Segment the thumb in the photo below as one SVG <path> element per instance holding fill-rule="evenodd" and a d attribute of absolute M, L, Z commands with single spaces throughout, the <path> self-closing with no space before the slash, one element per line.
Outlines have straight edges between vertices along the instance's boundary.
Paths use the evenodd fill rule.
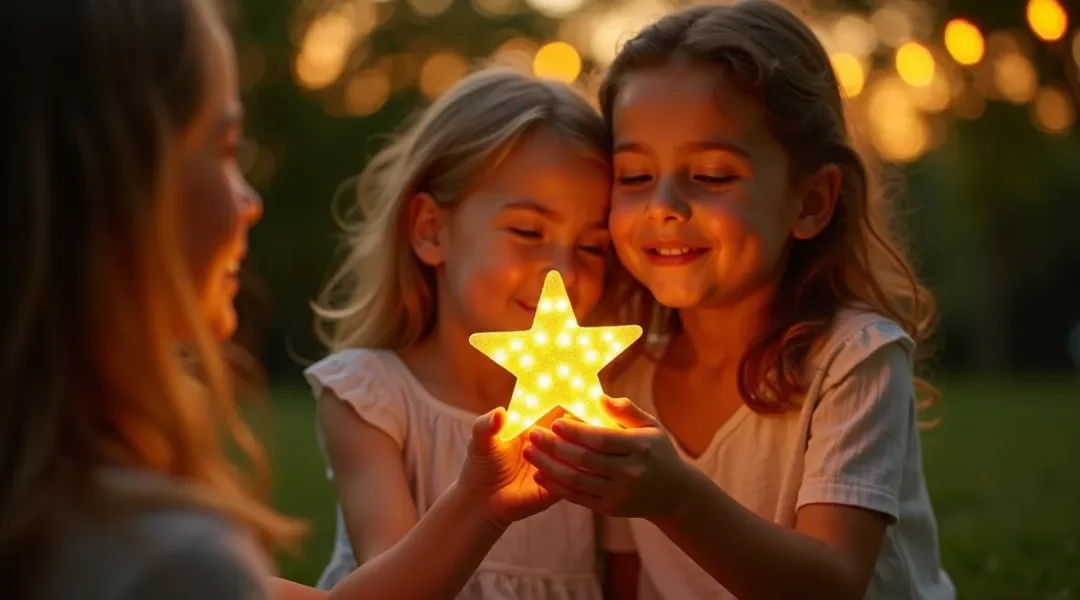
<path fill-rule="evenodd" d="M 654 417 L 643 410 L 626 398 L 612 398 L 605 395 L 603 403 L 604 408 L 608 415 L 626 428 L 660 427 L 659 423 Z"/>
<path fill-rule="evenodd" d="M 502 407 L 498 407 L 476 419 L 473 425 L 471 444 L 475 450 L 486 453 L 490 453 L 496 442 L 496 436 L 501 430 L 505 420 L 505 411 Z"/>

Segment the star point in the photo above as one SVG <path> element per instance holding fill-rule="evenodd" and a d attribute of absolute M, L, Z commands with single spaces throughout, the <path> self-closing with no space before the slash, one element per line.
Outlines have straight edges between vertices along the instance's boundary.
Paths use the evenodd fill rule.
<path fill-rule="evenodd" d="M 580 327 L 574 314 L 560 274 L 553 270 L 547 274 L 531 328 L 523 331 L 475 333 L 469 339 L 470 344 L 515 376 L 517 380 L 507 411 L 507 421 L 498 437 L 504 441 L 509 441 L 530 427 L 553 409 L 561 407 L 580 420 L 599 426 L 618 427 L 617 423 L 610 419 L 598 404 L 603 392 L 598 373 L 641 336 L 643 330 L 637 325 L 597 327 Z"/>

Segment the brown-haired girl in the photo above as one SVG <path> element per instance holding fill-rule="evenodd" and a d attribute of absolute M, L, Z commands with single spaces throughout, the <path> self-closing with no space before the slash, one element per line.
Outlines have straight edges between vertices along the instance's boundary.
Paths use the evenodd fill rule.
<path fill-rule="evenodd" d="M 657 347 L 625 371 L 614 391 L 633 400 L 607 403 L 628 429 L 611 431 L 564 419 L 533 433 L 525 456 L 539 468 L 538 481 L 556 495 L 614 516 L 635 517 L 620 537 L 614 520 L 606 536 L 608 548 L 637 552 L 641 559 L 640 596 L 647 598 L 705 598 L 952 599 L 956 592 L 940 566 L 935 519 L 923 477 L 917 417 L 914 347 L 931 333 L 932 302 L 889 227 L 887 205 L 866 161 L 855 151 L 846 124 L 840 92 L 826 52 L 806 25 L 775 1 L 750 0 L 727 6 L 697 6 L 664 17 L 628 42 L 615 60 L 601 90 L 601 104 L 613 135 L 615 181 L 610 228 L 619 257 L 656 302 L 643 304 Z"/>

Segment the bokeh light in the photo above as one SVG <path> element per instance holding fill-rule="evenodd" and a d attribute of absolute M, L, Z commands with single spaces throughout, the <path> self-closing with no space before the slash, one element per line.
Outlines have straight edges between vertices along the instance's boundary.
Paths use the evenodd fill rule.
<path fill-rule="evenodd" d="M 489 17 L 501 17 L 511 15 L 517 12 L 520 7 L 517 0 L 472 0 L 472 7 L 480 14 Z"/>
<path fill-rule="evenodd" d="M 492 62 L 497 65 L 509 67 L 524 72 L 532 72 L 533 59 L 539 48 L 537 43 L 527 38 L 521 37 L 513 37 L 500 45 L 492 55 Z"/>
<path fill-rule="evenodd" d="M 1074 62 L 1076 67 L 1080 70 L 1080 31 L 1079 29 L 1073 37 L 1072 44 L 1072 53 Z"/>
<path fill-rule="evenodd" d="M 452 5 L 452 0 L 406 0 L 410 8 L 415 14 L 424 17 L 435 17 L 445 12 Z"/>
<path fill-rule="evenodd" d="M 904 81 L 912 86 L 919 87 L 928 85 L 932 82 L 935 71 L 935 62 L 933 56 L 927 48 L 918 42 L 910 41 L 902 44 L 896 51 L 895 62 L 897 72 Z"/>
<path fill-rule="evenodd" d="M 383 69 L 375 68 L 370 68 L 352 77 L 345 88 L 344 105 L 346 111 L 350 114 L 360 116 L 367 116 L 375 113 L 383 107 L 389 97 L 391 89 L 390 77 Z"/>
<path fill-rule="evenodd" d="M 859 58 L 866 58 L 875 50 L 879 42 L 875 29 L 864 17 L 854 14 L 847 14 L 836 19 L 831 29 L 830 44 L 839 52 L 845 52 Z"/>
<path fill-rule="evenodd" d="M 541 14 L 550 17 L 563 17 L 579 9 L 583 5 L 583 0 L 526 0 L 529 5 L 535 10 Z"/>
<path fill-rule="evenodd" d="M 1066 135 L 1075 123 L 1076 111 L 1072 98 L 1064 91 L 1055 87 L 1044 87 L 1038 91 L 1032 104 L 1031 111 L 1032 120 L 1036 127 L 1046 133 L 1053 135 Z"/>
<path fill-rule="evenodd" d="M 305 34 L 301 45 L 301 49 L 295 63 L 295 72 L 300 84 L 310 89 L 319 89 L 332 84 L 342 74 L 348 54 L 359 32 L 353 20 L 343 13 L 327 13 L 315 19 Z"/>
<path fill-rule="evenodd" d="M 848 52 L 838 52 L 830 55 L 831 62 L 842 91 L 845 97 L 852 98 L 857 97 L 863 89 L 866 76 L 862 65 L 858 58 Z"/>
<path fill-rule="evenodd" d="M 997 57 L 994 62 L 993 69 L 993 81 L 996 88 L 1003 98 L 1015 104 L 1023 104 L 1031 100 L 1034 96 L 1038 86 L 1038 76 L 1030 60 L 1020 52 L 1007 52 Z"/>
<path fill-rule="evenodd" d="M 919 112 L 910 95 L 909 88 L 898 77 L 888 76 L 875 81 L 868 92 L 869 96 L 866 113 L 869 119 L 871 139 L 875 147 L 884 159 L 899 163 L 906 163 L 918 159 L 927 149 L 930 142 L 930 128 L 924 116 Z"/>
<path fill-rule="evenodd" d="M 419 75 L 419 90 L 429 98 L 435 98 L 463 77 L 467 70 L 467 63 L 461 55 L 454 52 L 437 52 L 429 57 L 422 65 Z"/>
<path fill-rule="evenodd" d="M 947 23 L 944 32 L 944 41 L 947 51 L 958 63 L 968 66 L 975 65 L 981 61 L 985 52 L 985 43 L 982 33 L 975 25 L 965 19 L 953 19 Z"/>
<path fill-rule="evenodd" d="M 533 72 L 538 77 L 555 79 L 567 83 L 575 81 L 581 72 L 582 62 L 580 57 L 574 47 L 564 42 L 552 42 L 540 48 L 535 55 L 533 62 Z"/>
<path fill-rule="evenodd" d="M 1066 11 L 1057 0 L 1029 0 L 1026 9 L 1026 18 L 1033 33 L 1043 41 L 1052 42 L 1061 39 L 1067 30 L 1068 18 Z"/>
<path fill-rule="evenodd" d="M 881 42 L 891 47 L 897 47 L 913 37 L 913 23 L 910 15 L 900 7 L 894 4 L 887 4 L 873 13 L 870 20 Z"/>
<path fill-rule="evenodd" d="M 951 86 L 947 77 L 939 69 L 934 75 L 930 83 L 925 86 L 912 88 L 911 93 L 912 98 L 920 109 L 929 113 L 939 113 L 949 107 L 953 96 Z"/>

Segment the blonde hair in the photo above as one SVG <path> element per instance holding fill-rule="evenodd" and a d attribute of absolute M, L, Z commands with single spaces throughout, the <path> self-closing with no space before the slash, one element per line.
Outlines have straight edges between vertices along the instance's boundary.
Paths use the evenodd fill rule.
<path fill-rule="evenodd" d="M 760 104 L 772 131 L 787 153 L 794 178 L 808 174 L 830 163 L 841 170 L 842 180 L 834 216 L 826 228 L 813 239 L 793 242 L 766 330 L 751 344 L 739 365 L 738 385 L 745 403 L 757 412 L 777 412 L 794 408 L 796 396 L 805 390 L 805 364 L 814 349 L 826 338 L 841 307 L 865 306 L 897 322 L 923 350 L 934 329 L 935 304 L 932 294 L 923 286 L 894 229 L 893 216 L 877 174 L 849 137 L 839 86 L 825 50 L 808 27 L 790 11 L 772 0 L 746 0 L 733 5 L 702 5 L 680 10 L 657 21 L 628 42 L 613 62 L 600 88 L 600 105 L 609 125 L 622 79 L 634 71 L 682 60 L 718 69 Z M 626 319 L 644 323 L 652 335 L 666 337 L 682 328 L 677 312 L 659 306 L 648 292 L 639 286 L 623 293 Z M 915 378 L 926 407 L 935 401 L 938 393 L 923 379 Z"/>
<path fill-rule="evenodd" d="M 537 79 L 508 69 L 488 68 L 465 77 L 420 115 L 420 119 L 376 155 L 359 176 L 357 196 L 360 222 L 342 224 L 347 234 L 348 255 L 330 279 L 315 305 L 317 335 L 333 352 L 348 347 L 404 349 L 425 337 L 435 325 L 435 283 L 432 269 L 421 264 L 412 251 L 408 234 L 408 205 L 416 193 L 427 192 L 443 207 L 453 207 L 469 194 L 478 177 L 496 168 L 515 142 L 534 129 L 543 126 L 592 157 L 608 165 L 608 138 L 600 115 L 575 89 L 559 83 Z"/>
<path fill-rule="evenodd" d="M 134 3 L 117 0 L 86 0 L 67 4 L 64 19 L 53 19 L 45 6 L 28 2 L 20 11 L 19 36 L 5 37 L 3 56 L 19 65 L 19 93 L 9 95 L 16 106 L 4 113 L 3 216 L 0 220 L 0 275 L 5 287 L 0 314 L 0 563 L 9 566 L 5 588 L 18 597 L 30 596 L 65 519 L 81 511 L 131 509 L 131 502 L 160 502 L 206 508 L 251 528 L 265 540 L 290 540 L 300 531 L 295 522 L 275 514 L 249 487 L 249 482 L 227 457 L 218 431 L 223 424 L 262 476 L 267 472 L 259 445 L 237 412 L 226 361 L 202 314 L 182 243 L 177 154 L 188 132 L 205 123 L 208 88 L 218 80 L 212 51 L 229 43 L 217 9 L 199 0 L 168 0 Z M 106 466 L 152 471 L 183 482 L 183 491 L 155 498 L 123 497 L 102 485 L 98 476 Z M 178 330 L 191 340 L 186 358 L 178 350 Z M 185 360 L 197 360 L 195 373 Z"/>

